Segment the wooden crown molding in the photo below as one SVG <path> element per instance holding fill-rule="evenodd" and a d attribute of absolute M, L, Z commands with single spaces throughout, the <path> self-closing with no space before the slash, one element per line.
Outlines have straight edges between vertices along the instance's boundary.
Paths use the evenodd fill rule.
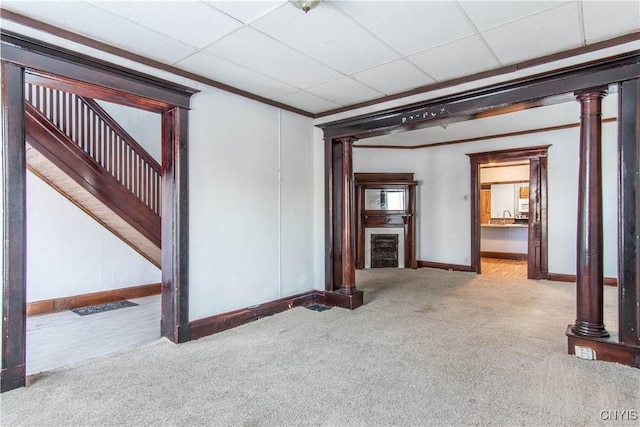
<path fill-rule="evenodd" d="M 640 40 L 640 31 L 627 34 L 584 46 L 540 57 L 514 64 L 458 78 L 423 86 L 410 90 L 343 107 L 314 114 L 234 87 L 206 77 L 128 51 L 44 22 L 0 7 L 0 16 L 4 19 L 74 42 L 137 62 L 141 64 L 162 70 L 250 99 L 281 109 L 315 119 L 350 111 L 382 103 L 451 87 L 478 80 L 507 74 L 541 65 Z"/>

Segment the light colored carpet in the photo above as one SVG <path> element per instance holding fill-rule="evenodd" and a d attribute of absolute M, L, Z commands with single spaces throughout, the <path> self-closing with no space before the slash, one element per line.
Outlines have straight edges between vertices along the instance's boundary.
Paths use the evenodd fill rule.
<path fill-rule="evenodd" d="M 582 360 L 566 354 L 565 328 L 575 317 L 574 284 L 500 279 L 431 269 L 409 270 L 359 270 L 356 280 L 365 292 L 365 305 L 352 312 L 335 308 L 321 313 L 298 308 L 196 341 L 176 346 L 164 339 L 138 349 L 104 357 L 38 377 L 29 387 L 2 394 L 2 425 L 437 425 L 618 425 L 626 423 L 601 420 L 601 410 L 640 410 L 640 370 L 616 364 Z M 608 327 L 615 326 L 615 288 L 606 288 Z"/>

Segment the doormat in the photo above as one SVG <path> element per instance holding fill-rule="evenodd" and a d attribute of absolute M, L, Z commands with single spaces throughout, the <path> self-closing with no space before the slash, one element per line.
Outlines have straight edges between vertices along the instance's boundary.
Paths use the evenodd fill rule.
<path fill-rule="evenodd" d="M 305 307 L 306 308 L 310 310 L 321 312 L 326 310 L 330 310 L 331 308 L 332 307 L 321 305 L 316 303 Z"/>
<path fill-rule="evenodd" d="M 84 307 L 73 309 L 71 311 L 81 316 L 99 313 L 128 307 L 137 306 L 138 304 L 125 300 L 96 305 Z"/>

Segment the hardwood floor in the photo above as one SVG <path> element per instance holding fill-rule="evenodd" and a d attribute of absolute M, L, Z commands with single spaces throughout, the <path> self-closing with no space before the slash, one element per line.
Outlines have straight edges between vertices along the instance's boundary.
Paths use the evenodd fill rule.
<path fill-rule="evenodd" d="M 140 346 L 160 338 L 161 299 L 159 295 L 128 300 L 140 305 L 84 316 L 80 316 L 69 310 L 27 318 L 27 346 L 26 350 L 27 366 L 27 375 L 33 374 L 75 364 L 99 356 Z"/>
<path fill-rule="evenodd" d="M 523 279 L 527 279 L 527 261 L 522 261 L 505 259 L 481 257 L 481 275 L 505 278 Z"/>

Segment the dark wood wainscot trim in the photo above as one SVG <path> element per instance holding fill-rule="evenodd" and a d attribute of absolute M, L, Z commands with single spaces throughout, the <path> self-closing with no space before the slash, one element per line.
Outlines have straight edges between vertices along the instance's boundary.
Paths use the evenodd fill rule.
<path fill-rule="evenodd" d="M 413 173 L 355 173 L 356 197 L 356 227 L 357 231 L 356 238 L 356 268 L 361 269 L 365 268 L 365 229 L 370 227 L 377 228 L 404 228 L 404 267 L 414 269 L 418 267 L 415 257 L 415 240 L 416 192 L 418 182 L 413 180 Z M 395 189 L 404 191 L 405 209 L 401 210 L 366 210 L 365 192 L 372 189 L 381 190 Z"/>
<path fill-rule="evenodd" d="M 524 253 L 519 253 L 497 252 L 481 252 L 481 257 L 504 259 L 523 261 L 528 261 L 528 254 Z"/>
<path fill-rule="evenodd" d="M 27 316 L 31 316 L 78 308 L 124 300 L 161 294 L 161 283 L 156 284 L 151 284 L 111 290 L 52 299 L 31 302 L 27 304 Z"/>
<path fill-rule="evenodd" d="M 363 305 L 363 291 L 357 291 L 353 294 L 347 295 L 337 292 L 331 292 L 315 290 L 287 297 L 261 304 L 229 312 L 200 319 L 190 322 L 190 338 L 194 340 L 240 326 L 247 323 L 297 307 L 305 307 L 312 304 L 319 304 L 353 310 Z"/>
<path fill-rule="evenodd" d="M 548 276 L 548 280 L 555 281 L 566 282 L 570 282 L 575 283 L 577 280 L 577 276 L 572 274 L 549 273 Z M 618 285 L 618 279 L 610 277 L 605 277 L 603 282 L 605 286 L 610 286 L 614 287 Z"/>
<path fill-rule="evenodd" d="M 572 330 L 572 326 L 568 325 L 566 332 L 568 339 L 568 354 L 577 356 L 584 359 L 593 360 L 599 360 L 619 363 L 636 368 L 640 368 L 640 346 L 629 344 L 621 343 L 616 333 L 611 332 L 609 337 L 600 338 L 596 337 L 585 337 L 576 335 Z"/>
<path fill-rule="evenodd" d="M 451 271 L 473 272 L 475 271 L 472 266 L 467 265 L 463 265 L 443 263 L 434 262 L 428 261 L 418 260 L 417 263 L 418 267 L 423 268 L 433 268 Z"/>

